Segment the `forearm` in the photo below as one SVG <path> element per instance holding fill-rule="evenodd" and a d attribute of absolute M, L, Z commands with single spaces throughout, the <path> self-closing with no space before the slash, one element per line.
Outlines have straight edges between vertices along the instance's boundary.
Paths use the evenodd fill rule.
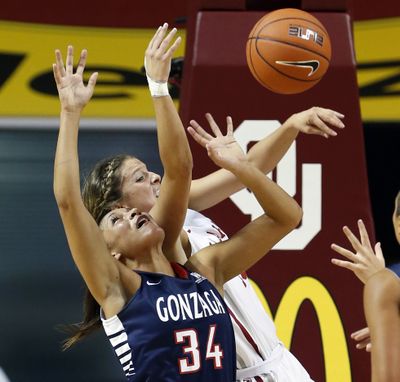
<path fill-rule="evenodd" d="M 276 222 L 294 227 L 300 222 L 302 215 L 302 210 L 295 200 L 291 197 L 281 188 L 267 177 L 259 170 L 250 164 L 242 164 L 233 170 L 233 172 L 242 183 L 253 192 L 259 203 L 267 215 Z"/>
<path fill-rule="evenodd" d="M 164 174 L 172 178 L 185 176 L 192 171 L 192 157 L 186 134 L 181 121 L 174 104 L 170 96 L 153 97 L 153 102 L 155 110 L 157 126 L 158 141 L 160 156 L 164 169 Z"/>
<path fill-rule="evenodd" d="M 273 170 L 288 150 L 298 134 L 298 130 L 293 127 L 288 120 L 284 124 L 272 133 L 255 144 L 248 152 L 247 156 L 250 162 L 263 172 L 267 173 Z"/>
<path fill-rule="evenodd" d="M 54 192 L 58 205 L 64 205 L 68 203 L 74 198 L 80 198 L 80 186 L 79 165 L 77 148 L 78 144 L 78 132 L 80 117 L 80 112 L 69 112 L 62 110 L 60 116 L 60 126 L 54 164 Z"/>

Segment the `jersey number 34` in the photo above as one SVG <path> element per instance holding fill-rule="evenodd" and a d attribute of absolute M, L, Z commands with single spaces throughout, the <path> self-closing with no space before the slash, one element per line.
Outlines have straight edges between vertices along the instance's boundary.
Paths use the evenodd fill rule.
<path fill-rule="evenodd" d="M 201 367 L 201 356 L 199 346 L 198 335 L 196 329 L 182 329 L 174 332 L 175 340 L 175 344 L 183 344 L 183 353 L 188 355 L 188 357 L 179 358 L 178 361 L 179 370 L 180 374 L 196 373 Z M 223 350 L 219 344 L 214 344 L 214 340 L 216 329 L 216 325 L 210 325 L 207 342 L 206 353 L 206 360 L 213 360 L 214 365 L 214 369 L 222 369 Z"/>

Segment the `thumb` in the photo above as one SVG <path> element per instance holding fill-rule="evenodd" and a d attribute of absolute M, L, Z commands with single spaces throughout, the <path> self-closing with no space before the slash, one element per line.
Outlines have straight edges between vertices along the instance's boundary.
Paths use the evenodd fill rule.
<path fill-rule="evenodd" d="M 374 249 L 375 249 L 375 253 L 378 259 L 382 261 L 384 265 L 385 263 L 385 261 L 383 253 L 381 248 L 381 244 L 379 241 L 377 244 L 376 242 Z"/>

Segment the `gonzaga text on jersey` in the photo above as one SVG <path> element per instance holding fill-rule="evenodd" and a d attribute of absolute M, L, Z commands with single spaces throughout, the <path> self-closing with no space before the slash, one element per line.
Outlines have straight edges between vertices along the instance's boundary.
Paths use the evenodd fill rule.
<path fill-rule="evenodd" d="M 212 290 L 202 292 L 202 294 L 196 292 L 182 294 L 170 295 L 167 298 L 159 297 L 156 302 L 156 308 L 159 319 L 163 322 L 166 322 L 170 320 L 176 321 L 190 319 L 196 319 L 219 314 L 226 313 L 222 303 Z"/>

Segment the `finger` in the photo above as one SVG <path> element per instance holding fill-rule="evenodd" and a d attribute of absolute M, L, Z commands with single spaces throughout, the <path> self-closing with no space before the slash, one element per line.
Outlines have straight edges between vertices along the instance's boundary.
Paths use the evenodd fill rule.
<path fill-rule="evenodd" d="M 160 53 L 164 55 L 164 54 L 176 33 L 177 33 L 177 29 L 175 28 L 173 28 L 163 40 L 160 45 L 159 48 Z"/>
<path fill-rule="evenodd" d="M 55 50 L 56 63 L 58 71 L 61 77 L 64 76 L 65 76 L 65 70 L 63 61 L 61 51 L 58 49 Z"/>
<path fill-rule="evenodd" d="M 212 140 L 213 138 L 210 134 L 205 131 L 195 120 L 191 120 L 190 123 L 190 125 L 199 135 L 208 140 Z"/>
<path fill-rule="evenodd" d="M 87 50 L 85 49 L 84 48 L 81 52 L 80 59 L 77 67 L 76 74 L 78 74 L 82 76 L 83 74 L 86 63 L 87 54 Z"/>
<path fill-rule="evenodd" d="M 332 113 L 339 118 L 342 119 L 346 116 L 345 115 L 334 110 L 326 108 L 320 108 L 318 109 L 325 110 Z"/>
<path fill-rule="evenodd" d="M 148 48 L 150 48 L 151 49 L 153 45 L 154 41 L 156 38 L 158 34 L 162 27 L 163 26 L 159 26 L 159 27 L 156 31 L 149 43 Z"/>
<path fill-rule="evenodd" d="M 318 114 L 315 114 L 310 117 L 309 122 L 310 125 L 315 127 L 319 129 L 325 133 L 331 136 L 336 136 L 337 134 L 334 130 L 330 129 L 323 121 Z"/>
<path fill-rule="evenodd" d="M 163 40 L 165 35 L 168 28 L 168 24 L 166 23 L 164 23 L 161 27 L 154 39 L 151 49 L 154 50 L 158 49 L 160 45 Z"/>
<path fill-rule="evenodd" d="M 60 86 L 61 82 L 61 78 L 58 68 L 59 67 L 55 64 L 52 65 L 54 77 L 57 87 Z"/>
<path fill-rule="evenodd" d="M 347 226 L 343 226 L 343 231 L 350 242 L 354 250 L 358 251 L 362 249 L 362 246 L 359 240 L 358 239 Z"/>
<path fill-rule="evenodd" d="M 340 260 L 335 258 L 332 258 L 331 261 L 334 265 L 350 270 L 354 272 L 358 270 L 358 269 L 357 265 L 351 262 L 347 261 Z"/>
<path fill-rule="evenodd" d="M 317 113 L 318 116 L 326 123 L 338 128 L 344 128 L 345 126 L 341 119 L 342 114 L 336 112 L 330 109 L 318 108 Z"/>
<path fill-rule="evenodd" d="M 356 344 L 356 348 L 359 349 L 363 349 L 367 347 L 370 343 L 370 339 L 366 339 L 366 340 L 360 342 Z"/>
<path fill-rule="evenodd" d="M 332 249 L 343 256 L 352 261 L 355 261 L 356 259 L 356 258 L 355 254 L 348 250 L 335 244 L 332 244 L 331 246 L 331 250 Z"/>
<path fill-rule="evenodd" d="M 370 242 L 369 237 L 364 224 L 362 220 L 360 218 L 358 221 L 358 226 L 360 235 L 361 243 L 364 246 L 368 246 L 372 251 L 372 247 Z"/>
<path fill-rule="evenodd" d="M 378 259 L 385 265 L 385 260 L 382 249 L 381 248 L 381 243 L 379 242 L 378 241 L 375 245 L 374 250 L 375 248 L 375 253 Z"/>
<path fill-rule="evenodd" d="M 369 343 L 366 347 L 366 349 L 364 349 L 368 352 L 371 352 L 372 348 L 372 343 Z"/>
<path fill-rule="evenodd" d="M 92 74 L 89 79 L 88 82 L 87 88 L 90 90 L 91 94 L 93 94 L 94 90 L 97 80 L 98 76 L 98 72 L 96 72 Z"/>
<path fill-rule="evenodd" d="M 70 44 L 67 49 L 66 69 L 66 71 L 67 74 L 72 74 L 73 72 L 73 48 Z"/>
<path fill-rule="evenodd" d="M 329 135 L 320 130 L 313 127 L 309 127 L 309 130 L 306 132 L 313 134 L 322 136 L 326 138 L 329 138 Z"/>
<path fill-rule="evenodd" d="M 227 116 L 226 121 L 227 119 L 227 135 L 233 135 L 233 122 L 231 116 Z"/>
<path fill-rule="evenodd" d="M 199 134 L 190 126 L 187 129 L 187 130 L 189 133 L 197 143 L 204 147 L 206 147 L 208 142 L 209 142 L 208 140 L 204 138 Z"/>
<path fill-rule="evenodd" d="M 360 341 L 366 339 L 364 338 L 369 338 L 370 334 L 369 328 L 367 327 L 364 328 L 354 332 L 351 334 L 351 338 L 357 341 Z"/>
<path fill-rule="evenodd" d="M 168 57 L 172 57 L 174 53 L 178 48 L 181 42 L 181 37 L 177 37 L 177 39 L 175 41 L 163 56 L 164 59 Z"/>
<path fill-rule="evenodd" d="M 212 130 L 216 137 L 220 137 L 223 136 L 219 128 L 214 119 L 210 113 L 206 113 L 206 118 Z"/>

